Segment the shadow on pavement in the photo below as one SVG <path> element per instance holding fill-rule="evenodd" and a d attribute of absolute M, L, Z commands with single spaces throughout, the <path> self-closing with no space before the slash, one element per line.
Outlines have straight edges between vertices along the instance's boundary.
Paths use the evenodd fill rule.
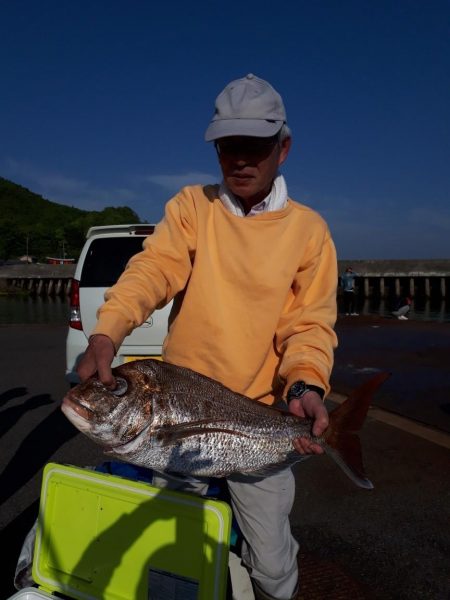
<path fill-rule="evenodd" d="M 62 413 L 59 405 L 25 437 L 15 454 L 6 466 L 0 477 L 0 505 L 10 498 L 13 494 L 24 486 L 35 474 L 39 472 L 61 445 L 77 435 L 78 431 L 74 428 Z"/>
<path fill-rule="evenodd" d="M 13 427 L 22 415 L 32 410 L 52 403 L 52 400 L 50 394 L 39 394 L 27 400 L 23 403 L 19 405 L 6 408 L 1 411 L 0 432 L 0 437 L 2 436 Z M 27 392 L 26 388 L 15 388 L 18 389 L 24 389 L 26 394 Z M 8 395 L 7 391 L 2 397 Z M 9 390 L 9 392 L 13 392 L 16 390 Z M 1 404 L 1 397 L 0 402 Z"/>
<path fill-rule="evenodd" d="M 0 395 L 0 406 L 7 403 L 11 400 L 17 397 L 20 397 L 25 395 L 29 392 L 28 391 L 26 387 L 17 387 L 6 391 L 1 394 Z"/>

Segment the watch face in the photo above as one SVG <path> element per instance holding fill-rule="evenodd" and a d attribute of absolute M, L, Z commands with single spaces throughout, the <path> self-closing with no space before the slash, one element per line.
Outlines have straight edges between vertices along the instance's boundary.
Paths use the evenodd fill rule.
<path fill-rule="evenodd" d="M 306 384 L 302 381 L 297 381 L 299 382 L 296 382 L 290 387 L 288 395 L 289 398 L 298 397 L 302 396 L 305 392 L 307 388 Z"/>

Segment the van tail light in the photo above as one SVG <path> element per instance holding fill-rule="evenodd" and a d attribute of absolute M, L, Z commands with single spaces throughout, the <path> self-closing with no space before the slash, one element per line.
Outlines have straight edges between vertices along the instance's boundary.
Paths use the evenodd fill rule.
<path fill-rule="evenodd" d="M 72 283 L 70 298 L 70 310 L 69 327 L 74 328 L 72 329 L 82 330 L 82 325 L 80 311 L 79 283 L 79 281 L 73 278 Z"/>

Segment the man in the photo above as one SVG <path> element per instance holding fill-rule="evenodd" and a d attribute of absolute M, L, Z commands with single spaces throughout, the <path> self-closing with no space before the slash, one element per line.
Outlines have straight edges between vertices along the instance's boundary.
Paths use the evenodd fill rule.
<path fill-rule="evenodd" d="M 400 298 L 397 303 L 396 307 L 392 314 L 400 320 L 408 320 L 407 314 L 409 313 L 411 304 L 412 304 L 412 300 L 410 296 L 405 296 L 407 297 Z"/>
<path fill-rule="evenodd" d="M 341 281 L 343 289 L 344 311 L 347 316 L 358 316 L 358 313 L 356 311 L 356 305 L 355 278 L 360 276 L 353 271 L 352 267 L 347 267 L 343 275 L 341 275 Z"/>
<path fill-rule="evenodd" d="M 110 367 L 115 352 L 126 335 L 145 320 L 153 310 L 175 298 L 169 329 L 163 348 L 163 360 L 196 370 L 221 382 L 236 391 L 269 404 L 288 398 L 291 413 L 314 418 L 313 434 L 320 435 L 328 426 L 328 416 L 321 397 L 328 393 L 335 338 L 337 262 L 328 227 L 318 214 L 288 198 L 285 180 L 277 171 L 289 153 L 291 140 L 282 99 L 269 83 L 250 74 L 227 85 L 216 100 L 215 113 L 206 132 L 205 140 L 214 142 L 223 176 L 221 186 L 188 186 L 168 202 L 164 218 L 145 242 L 143 252 L 133 257 L 117 284 L 107 291 L 105 304 L 99 310 L 98 321 L 78 370 L 82 381 L 95 373 L 107 387 L 116 385 Z M 244 536 L 242 559 L 250 572 L 256 598 L 284 600 L 296 597 L 298 587 L 297 544 L 290 531 L 289 516 L 294 497 L 294 479 L 289 467 L 267 477 L 232 476 L 227 479 L 234 513 Z M 304 456 L 323 452 L 318 445 L 303 439 L 294 441 L 295 449 Z"/>

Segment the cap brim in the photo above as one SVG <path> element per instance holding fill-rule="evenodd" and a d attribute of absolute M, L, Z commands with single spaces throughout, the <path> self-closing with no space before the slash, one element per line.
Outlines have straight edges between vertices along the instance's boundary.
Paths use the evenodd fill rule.
<path fill-rule="evenodd" d="M 205 136 L 205 141 L 212 141 L 220 138 L 232 136 L 270 137 L 276 134 L 281 128 L 284 122 L 282 121 L 269 121 L 261 119 L 221 119 L 210 123 L 206 131 Z"/>

